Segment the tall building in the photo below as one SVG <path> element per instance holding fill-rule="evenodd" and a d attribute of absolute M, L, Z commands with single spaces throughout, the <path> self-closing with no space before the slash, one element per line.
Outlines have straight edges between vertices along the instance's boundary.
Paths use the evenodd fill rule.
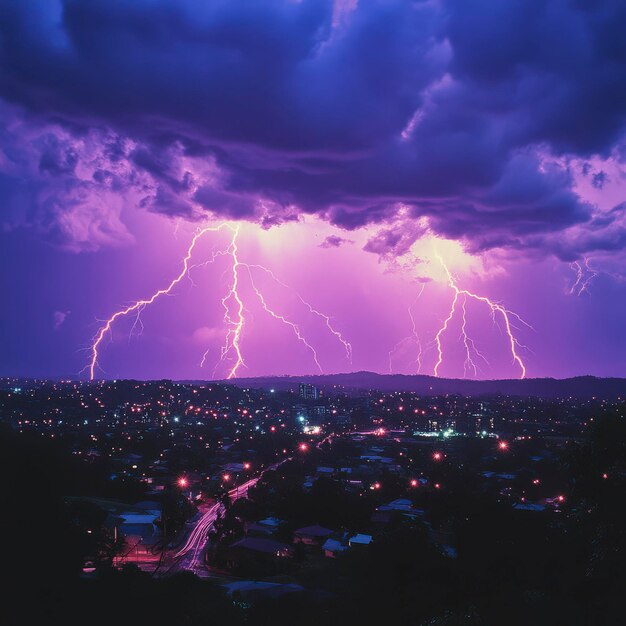
<path fill-rule="evenodd" d="M 299 394 L 301 398 L 308 400 L 314 399 L 318 399 L 320 395 L 320 390 L 313 385 L 304 383 L 300 383 L 299 388 Z"/>

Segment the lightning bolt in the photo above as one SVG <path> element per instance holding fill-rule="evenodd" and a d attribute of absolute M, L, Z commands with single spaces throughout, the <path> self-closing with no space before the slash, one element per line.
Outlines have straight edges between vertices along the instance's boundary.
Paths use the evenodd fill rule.
<path fill-rule="evenodd" d="M 472 357 L 472 352 L 481 359 L 488 365 L 490 364 L 485 357 L 477 348 L 473 339 L 467 334 L 467 313 L 466 308 L 467 300 L 467 296 L 464 294 L 461 306 L 462 310 L 461 337 L 464 347 L 466 356 L 464 362 L 464 377 L 466 377 L 469 370 L 473 370 L 474 377 L 476 377 L 479 369 L 480 369 Z"/>
<path fill-rule="evenodd" d="M 260 301 L 263 308 L 268 314 L 291 328 L 299 341 L 302 342 L 311 353 L 314 361 L 321 374 L 324 373 L 320 363 L 319 362 L 317 353 L 315 349 L 306 339 L 302 333 L 298 325 L 281 315 L 272 310 L 267 304 L 263 295 L 256 286 L 253 279 L 250 267 L 247 267 L 251 285 Z"/>
<path fill-rule="evenodd" d="M 411 335 L 405 337 L 395 344 L 388 354 L 389 366 L 389 374 L 393 373 L 393 369 L 392 365 L 393 357 L 396 352 L 401 346 L 410 341 L 415 344 L 417 352 L 416 358 L 414 362 L 417 366 L 416 373 L 420 374 L 422 366 L 422 357 L 423 353 L 421 339 L 417 332 L 416 323 L 413 313 L 413 308 L 424 292 L 425 287 L 425 283 L 422 283 L 420 291 L 413 302 L 409 306 L 407 310 L 411 323 Z"/>
<path fill-rule="evenodd" d="M 250 264 L 240 261 L 238 242 L 240 226 L 224 223 L 216 227 L 208 227 L 198 230 L 192 240 L 182 261 L 182 268 L 177 276 L 165 287 L 156 291 L 148 298 L 136 301 L 124 308 L 117 311 L 103 323 L 93 339 L 90 350 L 90 361 L 86 368 L 89 372 L 90 380 L 94 379 L 103 340 L 111 331 L 113 326 L 120 318 L 134 314 L 135 319 L 130 332 L 131 337 L 137 327 L 140 335 L 143 329 L 141 314 L 145 309 L 163 295 L 170 295 L 176 286 L 186 277 L 195 286 L 191 273 L 194 269 L 206 266 L 222 256 L 228 256 L 233 260 L 228 270 L 230 277 L 227 291 L 220 301 L 224 311 L 223 319 L 227 330 L 224 343 L 220 352 L 220 356 L 213 373 L 214 378 L 220 363 L 229 362 L 226 379 L 234 379 L 242 366 L 246 366 L 241 346 L 246 320 L 244 299 L 241 292 L 241 279 L 240 270 L 245 267 L 250 286 L 259 300 L 264 311 L 273 318 L 281 322 L 292 330 L 297 338 L 310 352 L 317 368 L 323 373 L 316 349 L 307 339 L 299 326 L 288 318 L 272 309 L 261 291 L 254 282 L 252 268 L 262 269 L 277 283 L 293 292 L 310 313 L 322 319 L 330 332 L 343 346 L 350 362 L 352 358 L 352 346 L 332 324 L 331 318 L 315 308 L 298 293 L 283 282 L 269 269 L 262 265 Z M 200 263 L 190 264 L 197 243 L 205 234 L 217 232 L 225 228 L 232 233 L 226 249 L 212 250 L 210 258 Z M 199 367 L 204 367 L 209 353 L 208 349 L 203 353 Z"/>
<path fill-rule="evenodd" d="M 203 354 L 200 363 L 200 367 L 203 368 L 206 361 L 206 359 L 210 350 L 210 348 L 207 348 Z"/>
<path fill-rule="evenodd" d="M 466 330 L 466 313 L 465 309 L 467 298 L 486 304 L 489 308 L 493 319 L 499 314 L 503 320 L 505 332 L 509 345 L 513 362 L 517 364 L 520 370 L 520 378 L 526 378 L 526 367 L 518 352 L 519 348 L 523 347 L 514 336 L 511 317 L 515 318 L 527 327 L 532 329 L 532 327 L 514 312 L 508 310 L 498 303 L 494 302 L 488 298 L 458 287 L 449 269 L 441 257 L 437 255 L 439 261 L 445 270 L 450 288 L 454 291 L 454 297 L 448 315 L 435 336 L 435 342 L 438 354 L 438 359 L 434 367 L 434 375 L 439 376 L 439 369 L 443 363 L 444 355 L 442 344 L 442 339 L 455 315 L 459 301 L 462 296 L 462 317 L 461 334 L 466 352 L 466 358 L 464 364 L 464 371 L 471 367 L 476 372 L 477 367 L 471 356 L 471 347 L 478 356 L 485 358 L 476 350 L 474 342 L 468 336 Z"/>
<path fill-rule="evenodd" d="M 581 265 L 579 261 L 575 261 L 572 263 L 570 263 L 570 268 L 576 272 L 576 280 L 572 285 L 569 293 L 572 295 L 577 294 L 575 295 L 580 295 L 579 286 L 583 278 L 583 270 Z"/>
<path fill-rule="evenodd" d="M 341 333 L 332 324 L 330 316 L 323 313 L 315 308 L 307 301 L 294 289 L 279 279 L 272 270 L 262 265 L 256 264 L 246 264 L 248 268 L 256 268 L 261 270 L 268 274 L 276 283 L 293 292 L 303 305 L 306 306 L 310 313 L 324 320 L 325 325 L 329 331 L 342 345 L 346 353 L 346 357 L 351 364 L 352 362 L 352 346 L 350 342 L 345 339 Z"/>
<path fill-rule="evenodd" d="M 227 379 L 231 379 L 236 376 L 237 372 L 241 366 L 246 366 L 241 350 L 241 340 L 245 322 L 244 313 L 244 304 L 239 293 L 239 272 L 240 262 L 238 256 L 238 245 L 239 225 L 233 228 L 233 235 L 228 250 L 232 257 L 232 280 L 228 293 L 220 300 L 225 311 L 224 320 L 228 328 L 225 343 L 222 348 L 220 362 L 227 358 L 230 352 L 234 352 L 235 360 L 227 375 Z M 234 303 L 234 313 L 231 313 L 231 302 Z"/>
<path fill-rule="evenodd" d="M 589 293 L 589 286 L 594 279 L 599 275 L 600 271 L 590 267 L 589 260 L 586 256 L 583 260 L 583 265 L 578 261 L 571 263 L 570 266 L 576 273 L 576 279 L 570 290 L 569 294 L 580 296 L 585 292 Z"/>
<path fill-rule="evenodd" d="M 138 321 L 141 313 L 145 308 L 150 305 L 163 295 L 169 295 L 172 291 L 188 274 L 191 269 L 189 263 L 196 245 L 199 240 L 206 234 L 210 232 L 217 232 L 226 227 L 232 229 L 232 227 L 226 224 L 222 224 L 216 227 L 206 227 L 199 230 L 194 235 L 183 260 L 183 266 L 179 274 L 171 281 L 167 287 L 158 290 L 152 294 L 149 298 L 136 301 L 130 305 L 116 312 L 108 318 L 100 328 L 93 339 L 90 351 L 91 355 L 89 364 L 87 366 L 89 373 L 90 380 L 93 380 L 95 376 L 95 371 L 98 364 L 100 347 L 106 335 L 110 333 L 113 325 L 117 320 L 126 316 L 132 313 L 136 313 L 137 317 L 133 325 L 133 329 Z"/>
<path fill-rule="evenodd" d="M 409 307 L 408 313 L 411 320 L 412 328 L 412 336 L 416 345 L 417 352 L 415 361 L 414 362 L 417 366 L 416 373 L 421 373 L 422 363 L 422 359 L 423 351 L 422 346 L 421 339 L 417 332 L 415 319 L 412 311 Z M 424 286 L 422 286 L 422 291 L 423 293 Z"/>

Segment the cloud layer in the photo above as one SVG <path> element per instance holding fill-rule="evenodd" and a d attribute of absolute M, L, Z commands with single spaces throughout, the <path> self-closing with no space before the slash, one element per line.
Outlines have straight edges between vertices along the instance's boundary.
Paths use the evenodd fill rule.
<path fill-rule="evenodd" d="M 421 232 L 425 218 L 432 232 L 464 241 L 471 250 L 504 248 L 571 259 L 595 251 L 622 249 L 626 240 L 623 204 L 603 210 L 576 194 L 576 176 L 593 176 L 593 187 L 603 188 L 607 177 L 583 170 L 591 157 L 623 163 L 626 112 L 626 6 L 622 1 L 506 0 L 496 3 L 478 0 L 335 2 L 321 0 L 193 1 L 42 0 L 23 3 L 0 1 L 0 91 L 4 131 L 0 156 L 0 189 L 5 227 L 33 222 L 64 244 L 82 251 L 129 240 L 119 214 L 125 204 L 195 220 L 206 214 L 257 221 L 265 228 L 312 213 L 348 230 L 379 223 L 382 231 L 367 247 L 379 254 L 401 254 Z"/>

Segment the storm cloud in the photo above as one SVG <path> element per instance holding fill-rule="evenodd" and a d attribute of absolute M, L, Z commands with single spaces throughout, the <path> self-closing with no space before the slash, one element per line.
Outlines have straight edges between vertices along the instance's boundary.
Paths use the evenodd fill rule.
<path fill-rule="evenodd" d="M 173 216 L 198 219 L 208 215 L 256 221 L 266 228 L 312 213 L 346 230 L 378 223 L 382 231 L 367 247 L 379 254 L 402 254 L 427 220 L 431 232 L 464 241 L 471 250 L 506 248 L 571 258 L 590 251 L 623 248 L 626 237 L 622 210 L 605 213 L 576 194 L 574 163 L 594 157 L 617 160 L 623 159 L 626 107 L 626 5 L 618 1 L 461 0 L 341 2 L 318 0 L 197 1 L 43 0 L 27 2 L 0 1 L 0 92 L 4 125 L 0 171 L 3 224 L 35 223 L 56 238 L 81 251 L 130 239 L 118 214 L 123 203 Z"/>

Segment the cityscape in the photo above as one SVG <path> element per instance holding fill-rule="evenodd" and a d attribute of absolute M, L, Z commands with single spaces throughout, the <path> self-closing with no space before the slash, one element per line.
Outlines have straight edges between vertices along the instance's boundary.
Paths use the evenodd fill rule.
<path fill-rule="evenodd" d="M 84 382 L 7 379 L 0 380 L 1 458 L 15 478 L 9 486 L 11 512 L 6 536 L 26 538 L 9 546 L 21 574 L 55 598 L 41 597 L 33 612 L 73 624 L 99 604 L 100 620 L 175 620 L 182 602 L 187 623 L 200 623 L 208 616 L 231 623 L 290 623 L 296 610 L 302 623 L 359 621 L 370 624 L 386 617 L 401 623 L 427 623 L 435 617 L 446 623 L 527 623 L 540 614 L 539 623 L 607 623 L 621 612 L 626 442 L 623 399 L 436 395 L 348 388 L 331 382 L 324 389 L 289 377 L 280 388 L 252 388 L 222 383 L 115 381 Z M 179 593 L 179 601 L 161 599 Z"/>
<path fill-rule="evenodd" d="M 0 625 L 85 626 L 622 626 L 626 570 L 626 2 L 609 0 L 0 0 L 0 436 L 2 552 L 5 578 Z"/>

